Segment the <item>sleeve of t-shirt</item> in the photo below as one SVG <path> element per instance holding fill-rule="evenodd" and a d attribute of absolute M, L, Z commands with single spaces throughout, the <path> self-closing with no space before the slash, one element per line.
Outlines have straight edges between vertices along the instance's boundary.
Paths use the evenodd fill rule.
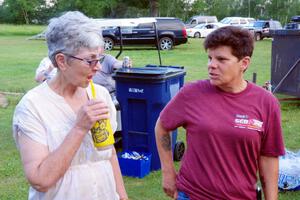
<path fill-rule="evenodd" d="M 160 120 L 162 124 L 162 125 L 165 129 L 170 131 L 176 129 L 177 127 L 184 126 L 185 118 L 185 101 L 186 103 L 185 96 L 185 87 L 183 87 L 178 93 L 175 97 L 170 100 L 170 101 L 162 111 L 160 114 Z"/>
<path fill-rule="evenodd" d="M 46 131 L 39 118 L 38 117 L 38 112 L 37 114 L 33 105 L 35 105 L 27 99 L 23 100 L 23 102 L 22 100 L 16 108 L 13 118 L 13 136 L 15 140 L 17 147 L 19 147 L 19 138 L 21 134 L 23 134 L 27 136 L 31 139 L 39 143 L 47 146 L 47 142 Z"/>
<path fill-rule="evenodd" d="M 265 133 L 262 139 L 262 143 L 261 154 L 265 156 L 277 156 L 284 155 L 285 151 L 284 149 L 284 145 L 282 133 L 281 121 L 280 106 L 278 101 L 274 99 L 273 100 L 269 106 L 270 106 L 268 118 L 266 122 L 267 122 L 265 128 Z"/>
<path fill-rule="evenodd" d="M 118 62 L 118 60 L 114 57 L 108 54 L 106 54 L 105 57 L 105 59 L 102 65 L 103 69 L 103 71 L 110 74 L 113 73 L 114 69 L 114 67 L 113 67 L 116 62 Z"/>

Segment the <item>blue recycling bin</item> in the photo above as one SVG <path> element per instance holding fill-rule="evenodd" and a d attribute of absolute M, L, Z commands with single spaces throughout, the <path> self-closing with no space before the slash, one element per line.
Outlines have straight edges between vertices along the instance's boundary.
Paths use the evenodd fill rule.
<path fill-rule="evenodd" d="M 186 73 L 182 67 L 170 66 L 160 66 L 149 65 L 139 68 L 122 68 L 116 71 L 113 77 L 116 81 L 116 96 L 121 108 L 122 132 L 122 146 L 123 150 L 127 150 L 141 152 L 148 152 L 152 154 L 151 163 L 151 171 L 160 169 L 160 162 L 156 145 L 154 128 L 160 113 L 165 106 L 177 93 L 184 83 L 184 77 Z M 174 130 L 172 136 L 172 147 L 174 151 L 177 137 L 177 130 Z"/>

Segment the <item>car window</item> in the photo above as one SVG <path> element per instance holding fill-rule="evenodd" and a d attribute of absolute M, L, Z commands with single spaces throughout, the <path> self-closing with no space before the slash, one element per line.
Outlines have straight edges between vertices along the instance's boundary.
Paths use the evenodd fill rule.
<path fill-rule="evenodd" d="M 123 33 L 127 34 L 131 34 L 134 27 L 121 27 L 121 31 L 122 35 Z"/>
<path fill-rule="evenodd" d="M 176 30 L 180 29 L 184 27 L 184 25 L 180 20 L 176 19 L 158 19 L 157 21 L 157 25 L 158 29 L 165 29 L 172 30 Z"/>
<path fill-rule="evenodd" d="M 232 19 L 230 23 L 231 24 L 239 24 L 239 20 L 237 19 Z"/>
<path fill-rule="evenodd" d="M 210 17 L 208 18 L 207 19 L 208 24 L 209 23 L 213 23 L 218 21 L 216 17 Z"/>
<path fill-rule="evenodd" d="M 281 29 L 282 27 L 280 22 L 276 21 L 272 21 L 272 23 L 270 23 L 270 28 L 273 29 Z"/>
<path fill-rule="evenodd" d="M 254 25 L 253 26 L 258 28 L 263 27 L 264 23 L 263 21 L 258 21 L 254 22 Z"/>
<path fill-rule="evenodd" d="M 255 19 L 251 18 L 249 18 L 247 19 L 249 23 L 254 23 L 255 21 Z"/>
<path fill-rule="evenodd" d="M 269 22 L 266 22 L 265 26 L 263 27 L 265 28 L 269 28 L 270 27 Z"/>
<path fill-rule="evenodd" d="M 230 23 L 230 19 L 226 17 L 227 18 L 222 19 L 220 22 L 220 23 L 229 24 Z"/>
<path fill-rule="evenodd" d="M 200 24 L 194 27 L 194 28 L 198 29 L 202 29 L 205 25 L 206 24 Z"/>
<path fill-rule="evenodd" d="M 152 29 L 153 27 L 153 23 L 142 23 L 140 24 L 139 24 L 137 28 L 142 29 Z"/>
<path fill-rule="evenodd" d="M 247 23 L 246 19 L 240 19 L 240 24 L 247 24 Z"/>
<path fill-rule="evenodd" d="M 192 20 L 191 23 L 192 24 L 197 24 L 196 20 Z"/>

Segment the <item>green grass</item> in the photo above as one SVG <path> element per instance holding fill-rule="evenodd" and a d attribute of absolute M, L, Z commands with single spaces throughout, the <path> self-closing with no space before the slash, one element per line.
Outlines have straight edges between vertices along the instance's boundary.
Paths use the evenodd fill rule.
<path fill-rule="evenodd" d="M 42 32 L 45 28 L 45 26 L 39 25 L 17 25 L 5 24 L 1 24 L 0 27 L 0 35 L 9 35 L 7 36 L 16 35 L 22 35 L 31 36 Z"/>
<path fill-rule="evenodd" d="M 27 40 L 29 33 L 38 33 L 44 29 L 44 27 L 34 26 L 22 26 L 0 25 L 0 91 L 19 92 L 25 92 L 37 85 L 34 81 L 34 76 L 36 68 L 42 58 L 47 55 L 45 41 L 39 41 Z M 22 96 L 8 96 L 9 102 L 9 107 L 5 108 L 0 108 L 0 200 L 21 199 L 27 199 L 28 185 L 25 179 L 19 155 L 12 137 L 11 128 L 11 122 L 14 108 Z M 174 50 L 166 52 L 161 52 L 162 62 L 163 65 L 173 65 L 184 66 L 187 72 L 185 80 L 187 82 L 207 77 L 207 56 L 202 46 L 203 39 L 190 39 L 188 44 L 177 46 Z M 142 179 L 138 179 L 125 177 L 125 183 L 130 199 L 135 200 L 167 200 L 161 188 L 161 172 L 157 171 Z M 282 104 L 282 123 L 284 134 L 285 144 L 287 148 L 296 150 L 300 148 L 300 136 L 298 132 L 300 129 L 299 118 L 300 120 L 300 109 L 299 104 L 286 102 Z M 252 80 L 252 72 L 257 72 L 257 84 L 262 85 L 265 81 L 270 80 L 271 50 L 271 40 L 264 40 L 255 44 L 255 50 L 250 68 L 246 71 L 246 79 Z M 149 64 L 159 64 L 157 51 L 153 48 L 149 47 L 141 48 L 134 48 L 125 48 L 121 57 L 128 55 L 133 61 L 135 67 L 139 67 Z M 300 192 L 287 192 L 285 193 L 280 193 L 280 200 L 300 200 Z M 185 136 L 181 128 L 178 135 L 179 140 L 184 140 Z M 109 53 L 116 55 L 116 50 Z M 179 163 L 176 163 L 176 167 L 179 168 Z"/>

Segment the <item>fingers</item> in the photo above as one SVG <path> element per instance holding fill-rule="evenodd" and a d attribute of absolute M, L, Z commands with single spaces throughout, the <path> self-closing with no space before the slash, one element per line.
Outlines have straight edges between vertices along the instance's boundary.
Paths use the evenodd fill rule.
<path fill-rule="evenodd" d="M 178 191 L 176 189 L 173 196 L 174 199 L 177 199 L 178 197 Z"/>
<path fill-rule="evenodd" d="M 167 188 L 163 188 L 164 191 L 167 195 L 168 196 L 172 198 L 176 197 L 175 196 L 175 191 L 173 189 Z"/>
<path fill-rule="evenodd" d="M 91 100 L 86 103 L 86 104 L 82 106 L 78 112 L 76 121 L 75 126 L 85 131 L 86 131 L 90 130 L 95 123 L 95 122 L 99 120 L 106 119 L 110 118 L 109 111 L 109 109 L 106 103 L 102 101 L 98 100 Z"/>
<path fill-rule="evenodd" d="M 87 106 L 86 111 L 91 118 L 95 118 L 95 120 L 105 119 L 110 117 L 109 113 L 109 109 L 106 103 L 103 102 L 98 100 L 90 100 L 87 104 Z"/>

